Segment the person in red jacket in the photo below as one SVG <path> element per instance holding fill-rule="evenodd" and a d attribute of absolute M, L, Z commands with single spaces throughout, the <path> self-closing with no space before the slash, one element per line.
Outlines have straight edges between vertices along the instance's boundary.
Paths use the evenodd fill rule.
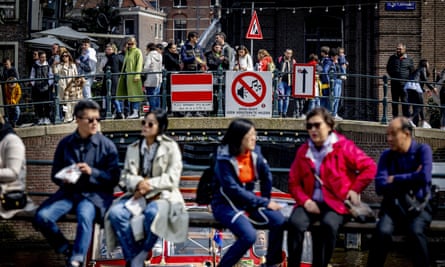
<path fill-rule="evenodd" d="M 348 198 L 354 204 L 360 204 L 359 194 L 374 180 L 376 172 L 376 163 L 349 139 L 334 131 L 334 120 L 329 111 L 322 107 L 318 107 L 307 113 L 306 126 L 310 138 L 298 150 L 290 169 L 289 178 L 289 190 L 296 203 L 289 219 L 288 246 L 288 266 L 299 266 L 301 257 L 304 234 L 314 221 L 320 221 L 320 228 L 313 232 L 313 266 L 327 266 L 330 260 L 335 247 L 338 228 L 343 222 L 344 215 L 350 213 L 343 202 Z"/>

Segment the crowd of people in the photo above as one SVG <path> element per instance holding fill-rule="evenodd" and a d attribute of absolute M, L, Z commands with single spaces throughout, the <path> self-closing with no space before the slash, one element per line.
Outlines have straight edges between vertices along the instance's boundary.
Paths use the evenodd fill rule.
<path fill-rule="evenodd" d="M 173 43 L 148 43 L 144 52 L 139 48 L 135 37 L 126 38 L 124 46 L 120 48 L 113 43 L 105 44 L 103 59 L 98 59 L 96 50 L 92 47 L 89 39 L 82 40 L 79 51 L 73 52 L 57 43 L 53 44 L 50 53 L 39 50 L 33 52 L 32 66 L 30 70 L 31 99 L 34 103 L 35 125 L 48 125 L 59 119 L 66 123 L 73 122 L 73 107 L 78 100 L 102 97 L 101 117 L 108 111 L 105 98 L 109 92 L 112 98 L 111 107 L 114 119 L 140 119 L 143 104 L 154 109 L 161 106 L 162 71 L 174 72 L 181 71 L 272 71 L 278 70 L 280 74 L 277 89 L 280 116 L 288 117 L 289 104 L 293 98 L 292 89 L 292 79 L 293 66 L 296 62 L 292 49 L 288 48 L 275 61 L 266 49 L 259 49 L 255 59 L 245 45 L 231 46 L 227 41 L 227 35 L 222 32 L 217 33 L 209 51 L 205 51 L 198 43 L 199 33 L 193 31 L 188 33 L 186 42 L 179 48 Z M 16 104 L 20 103 L 21 90 L 19 82 L 12 85 L 6 82 L 4 86 L 5 102 L 8 106 L 5 118 L 14 126 L 20 122 L 20 108 Z M 345 71 L 347 61 L 344 55 L 338 58 L 333 55 L 329 58 L 324 58 L 316 64 L 321 72 L 332 69 Z M 320 102 L 302 98 L 294 98 L 296 118 L 304 118 L 305 114 Z M 9 58 L 5 58 L 2 76 L 2 81 L 14 78 L 19 79 L 18 73 Z M 332 111 L 336 119 L 340 119 L 337 113 L 341 91 L 341 81 L 333 90 L 337 96 L 333 104 Z M 106 73 L 108 69 L 112 72 L 111 77 L 102 76 L 102 88 L 92 91 L 97 73 Z M 174 113 L 179 116 L 202 116 L 207 114 L 198 111 L 189 113 Z M 57 96 L 60 101 L 60 107 L 54 107 L 50 102 Z M 166 108 L 171 114 L 171 104 L 169 100 Z M 318 88 L 315 96 L 323 95 Z M 170 92 L 169 78 L 166 87 Z M 320 77 L 323 82 L 330 78 Z M 317 61 L 317 58 L 311 58 L 312 62 Z M 326 102 L 325 108 L 331 108 Z M 54 117 L 59 113 L 59 118 Z M 327 101 L 322 99 L 322 103 Z"/>
<path fill-rule="evenodd" d="M 344 48 L 323 46 L 309 55 L 306 63 L 314 66 L 316 71 L 315 89 L 313 95 L 302 97 L 297 95 L 292 91 L 294 79 L 293 73 L 296 62 L 292 48 L 285 49 L 282 54 L 274 59 L 266 49 L 258 49 L 256 57 L 251 56 L 249 49 L 243 45 L 232 46 L 228 43 L 226 34 L 222 32 L 217 33 L 209 51 L 205 51 L 199 44 L 199 33 L 192 31 L 188 33 L 186 42 L 180 47 L 173 43 L 147 44 L 145 52 L 138 48 L 137 40 L 133 37 L 127 39 L 121 49 L 112 42 L 104 46 L 105 56 L 99 62 L 95 50 L 88 39 L 83 40 L 76 58 L 69 50 L 54 43 L 49 56 L 43 51 L 34 51 L 30 76 L 32 88 L 31 97 L 33 102 L 39 102 L 34 105 L 37 125 L 47 125 L 53 123 L 55 114 L 60 114 L 60 119 L 66 123 L 73 122 L 73 107 L 79 99 L 88 99 L 93 97 L 103 97 L 100 116 L 104 117 L 108 110 L 105 99 L 108 93 L 112 96 L 111 111 L 114 119 L 133 119 L 140 118 L 143 105 L 153 109 L 161 107 L 161 94 L 163 86 L 162 70 L 166 70 L 169 76 L 171 72 L 186 71 L 270 71 L 278 73 L 278 82 L 274 90 L 277 97 L 279 116 L 303 119 L 314 107 L 321 106 L 329 110 L 336 120 L 341 120 L 340 114 L 344 84 L 348 76 L 349 63 L 346 57 Z M 417 69 L 414 65 L 413 60 L 406 52 L 406 44 L 399 43 L 395 54 L 390 56 L 387 65 L 387 72 L 390 77 L 393 119 L 398 116 L 400 103 L 403 116 L 408 117 L 414 126 L 426 128 L 439 128 L 445 130 L 445 111 L 441 106 L 445 101 L 442 87 L 443 75 L 434 78 L 437 82 L 427 81 L 432 74 L 427 59 L 420 60 Z M 9 83 L 5 82 L 2 91 L 4 103 L 8 105 L 6 109 L 6 118 L 14 128 L 20 121 L 20 110 L 21 88 L 20 83 L 13 83 L 14 79 L 19 80 L 19 76 L 10 58 L 4 58 L 1 81 L 12 81 Z M 110 86 L 104 75 L 101 89 L 91 92 L 97 72 L 105 72 L 109 69 L 112 72 Z M 209 113 L 196 111 L 187 113 L 175 112 L 174 116 L 205 116 Z M 61 102 L 60 107 L 54 107 L 50 103 L 56 95 Z M 170 93 L 170 80 L 167 76 L 165 89 Z M 167 110 L 171 115 L 171 101 L 167 98 Z M 430 104 L 424 113 L 424 98 Z M 58 75 L 58 81 L 54 81 L 54 75 Z M 218 102 L 214 101 L 214 112 Z M 217 81 L 213 89 L 217 91 Z M 292 108 L 288 108 L 290 103 L 294 104 Z M 53 91 L 57 84 L 57 92 Z"/>

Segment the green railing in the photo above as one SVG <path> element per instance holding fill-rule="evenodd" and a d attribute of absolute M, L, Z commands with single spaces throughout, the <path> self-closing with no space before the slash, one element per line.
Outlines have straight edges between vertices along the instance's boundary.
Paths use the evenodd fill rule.
<path fill-rule="evenodd" d="M 387 76 L 378 76 L 346 73 L 348 80 L 356 80 L 363 79 L 372 81 L 372 85 L 366 85 L 367 87 L 376 88 L 375 90 L 383 90 L 381 94 L 374 94 L 383 96 L 381 98 L 354 96 L 349 95 L 345 96 L 340 96 L 340 100 L 344 102 L 365 102 L 371 105 L 377 106 L 374 118 L 369 118 L 366 120 L 375 121 L 379 121 L 383 124 L 388 123 L 389 114 L 388 104 L 407 104 L 400 102 L 395 102 L 388 99 L 388 85 L 391 80 L 400 80 L 390 78 Z M 160 72 L 140 73 L 136 72 L 128 73 L 112 73 L 109 69 L 104 73 L 100 73 L 92 75 L 81 75 L 86 78 L 90 77 L 101 78 L 102 82 L 106 83 L 107 92 L 106 96 L 101 96 L 95 95 L 91 99 L 102 102 L 106 109 L 105 119 L 112 119 L 112 101 L 117 98 L 111 94 L 112 76 L 128 75 L 133 74 L 157 74 L 162 73 L 161 97 L 161 107 L 167 111 L 167 100 L 169 96 L 169 88 L 167 88 L 167 79 L 172 72 L 164 71 Z M 59 79 L 75 78 L 80 76 L 72 77 L 62 77 L 58 75 L 54 75 L 53 82 L 53 96 L 51 100 L 40 102 L 33 102 L 32 99 L 22 100 L 19 105 L 22 110 L 32 110 L 34 105 L 45 104 L 50 104 L 53 108 L 52 117 L 54 123 L 58 124 L 62 123 L 61 119 L 60 108 L 54 108 L 71 101 L 65 101 L 58 98 L 58 83 Z M 225 72 L 220 70 L 213 73 L 216 83 L 214 86 L 214 97 L 216 97 L 217 106 L 214 111 L 207 114 L 209 116 L 220 117 L 224 117 L 225 91 Z M 275 118 L 279 117 L 278 108 L 278 94 L 276 89 L 279 83 L 280 76 L 284 74 L 276 69 L 273 78 L 273 104 L 272 117 Z M 17 81 L 22 85 L 22 90 L 26 95 L 30 95 L 31 90 L 29 85 L 31 81 L 48 80 L 47 78 L 41 79 L 21 79 Z M 146 94 L 132 97 L 124 96 L 118 96 L 119 99 L 129 100 L 130 98 L 151 97 Z M 332 105 L 334 98 L 331 90 L 330 96 L 319 96 L 320 99 L 327 98 Z M 332 72 L 328 74 L 333 85 L 334 77 L 341 74 Z M 420 106 L 424 107 L 439 108 L 445 108 L 440 106 L 433 106 L 426 104 Z M 350 108 L 352 104 L 343 104 L 345 109 Z M 96 87 L 96 92 L 98 83 L 91 85 L 92 91 Z M 0 108 L 4 108 L 9 107 L 9 105 L 0 105 Z M 342 95 L 345 95 L 345 87 L 343 86 Z M 3 86 L 6 82 L 1 80 L 0 85 Z M 283 96 L 292 99 L 292 96 Z M 193 72 L 180 72 L 183 73 L 195 73 Z M 413 106 L 416 104 L 408 104 Z"/>

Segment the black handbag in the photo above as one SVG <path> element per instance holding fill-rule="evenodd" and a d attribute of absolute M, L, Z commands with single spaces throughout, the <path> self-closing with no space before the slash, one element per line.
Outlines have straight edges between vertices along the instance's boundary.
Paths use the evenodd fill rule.
<path fill-rule="evenodd" d="M 21 191 L 12 191 L 7 193 L 1 194 L 0 198 L 1 204 L 4 210 L 8 210 L 21 209 L 25 207 L 27 203 L 27 196 L 25 192 Z"/>

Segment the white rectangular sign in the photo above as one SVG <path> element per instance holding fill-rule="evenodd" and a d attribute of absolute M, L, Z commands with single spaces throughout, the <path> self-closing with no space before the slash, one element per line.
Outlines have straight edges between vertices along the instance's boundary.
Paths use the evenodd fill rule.
<path fill-rule="evenodd" d="M 253 71 L 239 72 L 230 71 L 226 72 L 225 109 L 225 116 L 228 117 L 272 118 L 272 97 L 273 93 L 272 78 L 272 73 L 268 71 L 262 72 L 251 72 Z"/>

